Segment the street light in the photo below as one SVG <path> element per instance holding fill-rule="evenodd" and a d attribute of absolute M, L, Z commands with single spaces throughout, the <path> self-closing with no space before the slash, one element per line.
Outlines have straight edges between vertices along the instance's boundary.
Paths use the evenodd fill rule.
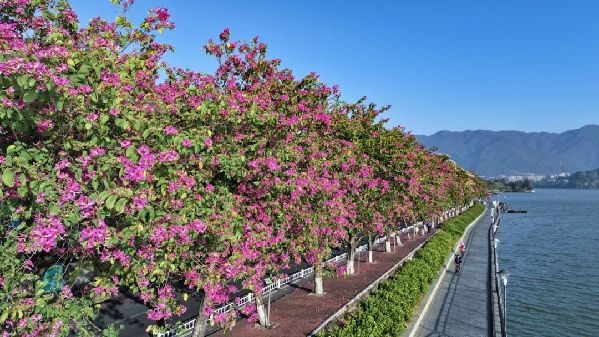
<path fill-rule="evenodd" d="M 501 269 L 497 274 L 500 278 L 504 286 L 504 303 L 503 310 L 504 308 L 503 317 L 504 315 L 503 324 L 503 330 L 505 333 L 506 329 L 506 319 L 507 299 L 507 288 L 508 278 L 510 274 L 508 271 Z"/>

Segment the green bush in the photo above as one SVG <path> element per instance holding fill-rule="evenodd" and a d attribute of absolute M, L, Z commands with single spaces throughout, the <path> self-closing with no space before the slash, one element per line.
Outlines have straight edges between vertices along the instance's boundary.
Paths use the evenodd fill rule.
<path fill-rule="evenodd" d="M 439 270 L 450 252 L 469 224 L 485 210 L 483 205 L 477 204 L 463 214 L 448 221 L 439 232 L 435 235 L 415 254 L 414 259 L 407 261 L 400 270 L 379 286 L 377 290 L 360 303 L 356 309 L 325 331 L 319 333 L 318 337 L 356 337 L 399 336 L 403 333 L 422 299 L 437 276 Z"/>

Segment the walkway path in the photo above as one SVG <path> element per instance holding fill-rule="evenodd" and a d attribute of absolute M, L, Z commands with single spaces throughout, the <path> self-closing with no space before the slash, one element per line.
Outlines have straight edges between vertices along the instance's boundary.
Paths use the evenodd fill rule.
<path fill-rule="evenodd" d="M 384 245 L 377 246 L 374 255 L 375 264 L 366 263 L 367 253 L 362 254 L 356 259 L 358 274 L 348 277 L 342 277 L 324 278 L 325 295 L 321 296 L 309 295 L 313 287 L 312 281 L 297 287 L 291 293 L 272 303 L 272 322 L 276 327 L 269 330 L 258 328 L 244 319 L 238 321 L 235 327 L 226 333 L 221 330 L 209 337 L 304 337 L 310 333 L 325 320 L 393 266 L 431 236 L 427 233 L 425 236 L 413 235 L 410 240 L 406 235 L 402 235 L 403 246 L 397 246 L 392 253 L 383 253 Z"/>
<path fill-rule="evenodd" d="M 490 223 L 490 211 L 472 228 L 465 238 L 466 250 L 462 268 L 459 274 L 455 274 L 453 262 L 449 265 L 445 275 L 420 324 L 416 331 L 415 336 L 422 337 L 460 337 L 464 336 L 479 337 L 492 336 L 491 305 L 489 301 L 490 284 L 489 279 L 489 269 L 490 259 L 488 237 L 488 231 Z"/>

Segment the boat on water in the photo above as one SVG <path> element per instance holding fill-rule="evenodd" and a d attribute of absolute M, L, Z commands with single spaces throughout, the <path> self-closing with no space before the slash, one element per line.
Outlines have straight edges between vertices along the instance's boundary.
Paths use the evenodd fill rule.
<path fill-rule="evenodd" d="M 527 213 L 527 210 L 515 210 L 509 209 L 504 212 L 506 213 Z"/>

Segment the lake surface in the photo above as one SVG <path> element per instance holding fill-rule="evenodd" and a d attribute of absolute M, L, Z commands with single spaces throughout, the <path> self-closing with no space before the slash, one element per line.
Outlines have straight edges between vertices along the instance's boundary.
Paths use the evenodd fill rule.
<path fill-rule="evenodd" d="M 501 242 L 498 247 L 500 269 L 507 269 L 510 273 L 507 289 L 507 336 L 599 336 L 599 190 L 577 190 L 537 189 L 535 193 L 507 193 L 497 196 L 496 200 L 507 202 L 509 209 L 527 209 L 528 214 L 502 214 L 499 238 Z"/>

